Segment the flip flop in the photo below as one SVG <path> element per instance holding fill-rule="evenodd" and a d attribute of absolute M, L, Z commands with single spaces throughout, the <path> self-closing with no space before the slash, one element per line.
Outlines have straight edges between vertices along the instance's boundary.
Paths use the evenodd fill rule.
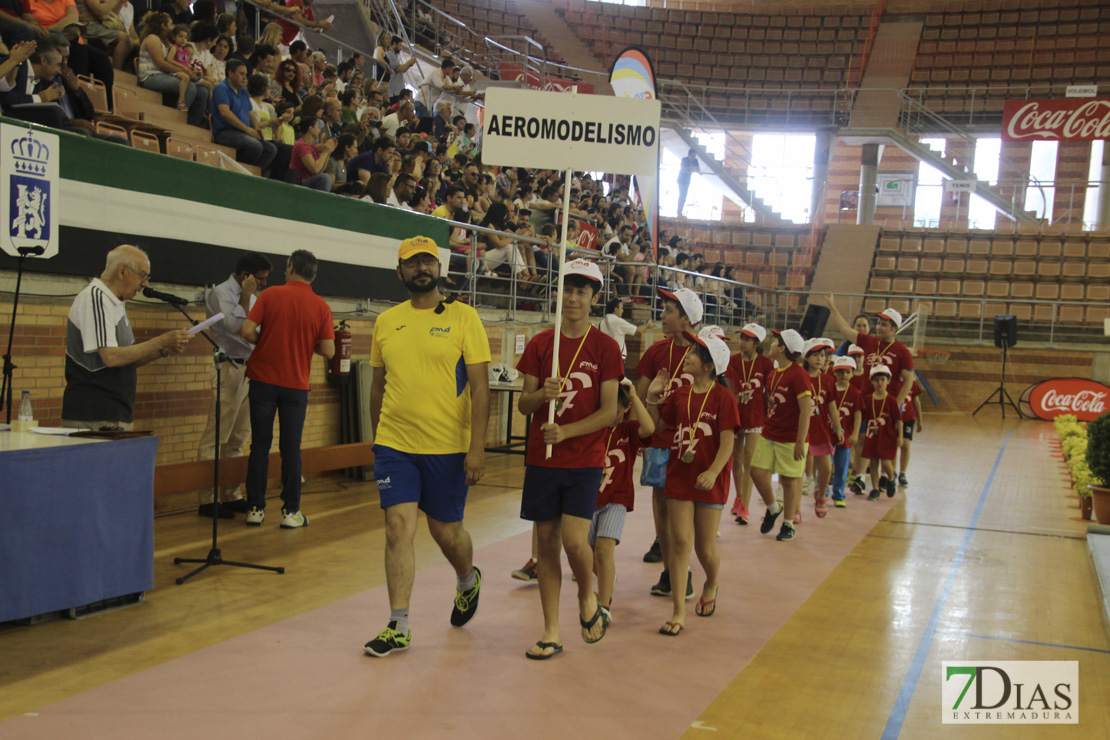
<path fill-rule="evenodd" d="M 699 598 L 698 604 L 696 605 L 695 612 L 696 616 L 703 617 L 711 617 L 715 612 L 715 606 L 716 598 L 707 602 Z"/>
<path fill-rule="evenodd" d="M 539 647 L 542 651 L 552 647 L 552 652 L 548 654 L 535 654 L 529 651 L 526 651 L 526 657 L 533 660 L 546 660 L 563 651 L 563 646 L 552 642 L 543 642 L 541 641 L 536 643 L 535 647 Z"/>
<path fill-rule="evenodd" d="M 588 622 L 580 618 L 580 626 L 588 633 L 595 625 L 599 619 L 602 621 L 602 633 L 595 639 L 590 639 L 584 636 L 583 639 L 588 644 L 593 644 L 600 641 L 605 635 L 610 621 L 606 618 L 602 609 L 599 604 L 593 616 Z"/>
<path fill-rule="evenodd" d="M 684 627 L 682 623 L 667 621 L 659 630 L 660 634 L 667 636 L 678 636 Z M 669 630 L 674 628 L 678 628 L 674 632 Z"/>

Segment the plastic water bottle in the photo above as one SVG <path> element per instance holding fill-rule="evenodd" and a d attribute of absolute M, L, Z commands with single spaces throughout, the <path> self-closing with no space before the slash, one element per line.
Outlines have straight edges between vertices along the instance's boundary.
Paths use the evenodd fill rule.
<path fill-rule="evenodd" d="M 21 422 L 33 422 L 33 413 L 30 395 L 30 391 L 24 390 L 22 393 L 22 398 L 18 413 L 18 420 Z"/>

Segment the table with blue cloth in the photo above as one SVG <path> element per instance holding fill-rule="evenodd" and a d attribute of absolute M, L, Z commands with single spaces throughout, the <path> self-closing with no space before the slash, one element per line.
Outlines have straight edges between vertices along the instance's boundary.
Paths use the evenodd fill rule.
<path fill-rule="evenodd" d="M 0 623 L 84 606 L 153 588 L 153 480 L 158 437 L 146 437 L 118 440 L 75 439 L 71 437 L 0 431 L 0 581 Z"/>

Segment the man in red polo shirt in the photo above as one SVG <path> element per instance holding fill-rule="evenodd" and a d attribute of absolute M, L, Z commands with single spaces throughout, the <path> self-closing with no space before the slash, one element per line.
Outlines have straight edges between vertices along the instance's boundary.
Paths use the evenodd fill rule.
<path fill-rule="evenodd" d="M 295 250 L 288 259 L 285 285 L 268 288 L 261 293 L 241 327 L 240 336 L 255 345 L 245 373 L 251 382 L 248 394 L 252 435 L 246 485 L 249 509 L 246 524 L 260 526 L 265 515 L 269 455 L 273 440 L 273 422 L 276 414 L 280 421 L 279 449 L 282 462 L 282 528 L 300 528 L 309 523 L 300 511 L 301 461 L 300 446 L 308 399 L 310 366 L 314 353 L 330 359 L 334 354 L 334 336 L 330 307 L 310 288 L 318 270 L 316 257 L 308 250 Z"/>

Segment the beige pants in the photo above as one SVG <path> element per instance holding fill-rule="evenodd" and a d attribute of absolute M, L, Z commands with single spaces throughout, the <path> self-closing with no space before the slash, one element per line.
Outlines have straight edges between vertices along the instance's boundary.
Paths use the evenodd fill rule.
<path fill-rule="evenodd" d="M 86 421 L 66 420 L 62 419 L 62 426 L 65 428 L 71 428 L 89 431 L 99 431 L 102 427 L 119 428 L 125 431 L 134 431 L 134 423 L 124 423 L 116 421 Z"/>
<path fill-rule="evenodd" d="M 245 374 L 245 364 L 237 367 L 229 361 L 221 364 L 221 426 L 220 458 L 237 457 L 242 454 L 242 449 L 250 434 L 250 422 L 248 398 L 249 382 Z M 198 445 L 198 460 L 210 460 L 214 458 L 215 440 L 215 391 L 216 383 L 214 365 L 209 371 L 213 394 L 210 404 L 207 423 Z M 239 484 L 223 487 L 220 501 L 231 501 L 240 499 Z M 198 504 L 212 503 L 212 492 L 209 487 L 198 492 Z"/>

